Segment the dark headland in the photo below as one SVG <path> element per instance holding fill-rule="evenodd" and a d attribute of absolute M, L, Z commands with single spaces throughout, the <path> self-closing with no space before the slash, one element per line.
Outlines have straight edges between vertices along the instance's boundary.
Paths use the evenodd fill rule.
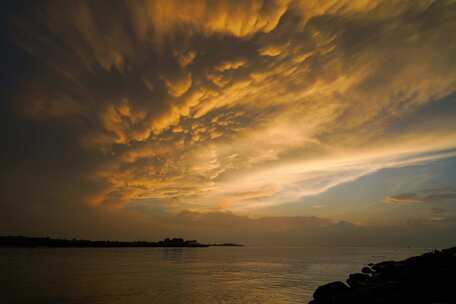
<path fill-rule="evenodd" d="M 362 304 L 374 303 L 378 304 L 411 303 L 435 303 L 444 304 L 456 303 L 456 247 L 442 250 L 437 250 L 401 261 L 385 261 L 364 267 L 361 273 L 350 274 L 345 283 L 339 281 L 326 284 L 317 288 L 313 295 L 314 299 L 308 304 L 337 304 L 341 303 Z"/>
<path fill-rule="evenodd" d="M 76 239 L 60 239 L 45 237 L 6 236 L 0 237 L 0 247 L 71 247 L 80 248 L 84 247 L 103 248 L 126 247 L 199 247 L 222 246 L 241 246 L 243 245 L 233 243 L 211 244 L 202 244 L 195 240 L 185 240 L 181 238 L 167 238 L 162 241 L 155 242 L 139 241 L 96 241 Z"/>

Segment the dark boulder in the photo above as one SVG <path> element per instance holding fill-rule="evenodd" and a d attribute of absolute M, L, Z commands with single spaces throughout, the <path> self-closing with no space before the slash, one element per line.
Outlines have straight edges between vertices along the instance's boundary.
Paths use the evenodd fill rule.
<path fill-rule="evenodd" d="M 314 299 L 311 304 L 337 304 L 341 303 L 362 304 L 377 303 L 375 304 L 404 303 L 426 304 L 439 303 L 456 303 L 456 290 L 454 282 L 456 281 L 456 247 L 439 251 L 435 250 L 417 257 L 412 257 L 402 261 L 387 261 L 369 265 L 370 267 L 364 267 L 361 273 L 350 274 L 347 280 L 348 286 L 341 282 L 334 282 L 318 287 L 314 294 Z"/>
<path fill-rule="evenodd" d="M 387 271 L 391 271 L 395 269 L 397 265 L 397 262 L 391 261 L 385 261 L 373 265 L 372 268 L 374 271 L 378 272 Z"/>
<path fill-rule="evenodd" d="M 349 293 L 350 293 L 350 289 L 347 285 L 339 281 L 335 281 L 337 282 L 332 282 L 321 286 L 317 288 L 313 295 L 316 302 L 314 303 L 320 303 L 324 304 L 329 303 L 327 304 L 337 303 L 337 298 L 344 297 Z"/>
<path fill-rule="evenodd" d="M 350 274 L 348 279 L 347 280 L 347 284 L 352 288 L 358 288 L 367 286 L 369 282 L 370 278 L 370 276 L 366 274 L 360 273 L 356 273 L 354 274 Z"/>

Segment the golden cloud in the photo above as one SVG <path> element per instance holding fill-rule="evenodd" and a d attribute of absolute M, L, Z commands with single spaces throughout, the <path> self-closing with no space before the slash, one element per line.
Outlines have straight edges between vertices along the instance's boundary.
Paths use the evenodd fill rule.
<path fill-rule="evenodd" d="M 138 36 L 143 38 L 150 32 L 160 36 L 171 34 L 182 26 L 189 26 L 197 30 L 207 34 L 216 33 L 224 33 L 240 37 L 246 36 L 259 32 L 268 33 L 275 29 L 281 18 L 286 11 L 288 1 L 279 0 L 267 1 L 231 1 L 227 0 L 217 1 L 206 1 L 202 0 L 198 1 L 190 2 L 182 0 L 161 1 L 149 0 L 145 0 L 138 3 L 128 3 L 131 11 L 133 23 Z"/>
<path fill-rule="evenodd" d="M 16 42 L 29 53 L 43 61 L 40 71 L 30 77 L 30 83 L 19 96 L 18 111 L 34 120 L 79 118 L 88 126 L 80 130 L 78 139 L 87 144 L 100 162 L 85 174 L 106 186 L 91 200 L 99 204 L 123 203 L 140 199 L 158 199 L 186 208 L 191 200 L 193 208 L 243 210 L 295 200 L 307 195 L 313 195 L 383 168 L 439 159 L 443 154 L 423 158 L 422 154 L 455 148 L 455 129 L 436 121 L 427 129 L 417 132 L 412 129 L 394 129 L 403 119 L 432 104 L 451 96 L 456 91 L 456 43 L 451 34 L 456 31 L 454 2 L 413 1 L 394 2 L 374 1 L 120 1 L 120 7 L 85 1 L 70 4 L 54 2 L 45 7 L 43 19 L 20 20 L 15 23 L 19 33 Z M 42 23 L 47 32 L 39 32 L 37 25 Z"/>

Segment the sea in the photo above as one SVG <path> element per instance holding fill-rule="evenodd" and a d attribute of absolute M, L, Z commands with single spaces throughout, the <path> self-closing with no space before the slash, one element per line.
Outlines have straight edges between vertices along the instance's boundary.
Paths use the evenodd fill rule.
<path fill-rule="evenodd" d="M 6 304 L 153 304 L 168 304 L 183 303 L 187 304 L 246 303 L 307 303 L 311 300 L 314 290 L 320 285 L 337 280 L 345 280 L 349 273 L 358 272 L 369 263 L 387 260 L 399 260 L 429 251 L 429 248 L 317 247 L 277 247 L 245 246 L 241 247 L 178 248 L 0 248 L 0 302 Z"/>

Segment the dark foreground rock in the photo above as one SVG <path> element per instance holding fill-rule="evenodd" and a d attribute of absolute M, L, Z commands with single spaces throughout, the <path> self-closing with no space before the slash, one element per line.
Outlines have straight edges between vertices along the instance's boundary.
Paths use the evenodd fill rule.
<path fill-rule="evenodd" d="M 448 303 L 456 303 L 456 247 L 428 253 L 401 261 L 388 261 L 372 264 L 362 269 L 362 273 L 350 274 L 346 284 L 339 281 L 323 285 L 317 288 L 313 295 L 314 299 L 308 304 L 371 303 L 381 304 L 392 303 Z"/>

